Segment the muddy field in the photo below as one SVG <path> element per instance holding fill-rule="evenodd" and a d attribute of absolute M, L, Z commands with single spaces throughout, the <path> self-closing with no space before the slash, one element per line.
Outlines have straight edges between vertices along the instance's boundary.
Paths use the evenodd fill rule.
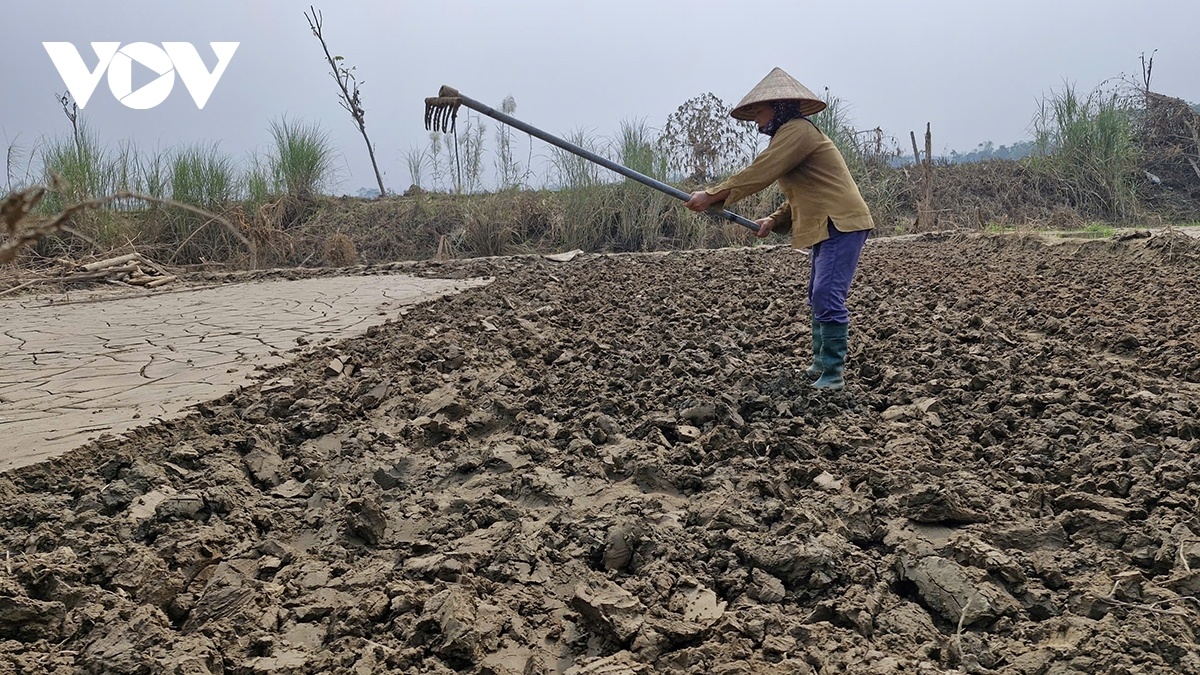
<path fill-rule="evenodd" d="M 802 302 L 808 257 L 780 248 L 578 258 L 565 264 L 532 257 L 423 265 L 427 276 L 496 276 L 493 285 L 430 304 L 348 343 L 311 348 L 299 363 L 170 425 L 161 425 L 0 477 L 0 671 L 31 673 L 718 673 L 1199 673 L 1200 498 L 1200 305 L 1195 242 L 1168 238 L 1045 245 L 1029 239 L 926 237 L 906 242 L 871 242 L 856 286 L 847 390 L 818 394 L 807 387 L 808 318 Z"/>

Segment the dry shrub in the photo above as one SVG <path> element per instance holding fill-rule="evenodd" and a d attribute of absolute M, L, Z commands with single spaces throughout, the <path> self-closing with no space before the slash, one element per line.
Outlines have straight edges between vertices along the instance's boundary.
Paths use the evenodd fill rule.
<path fill-rule="evenodd" d="M 315 214 L 319 206 L 319 199 L 311 196 L 301 195 L 285 194 L 272 201 L 265 203 L 262 208 L 267 210 L 264 215 L 273 226 L 280 229 L 287 230 L 297 227 L 306 222 Z"/>
<path fill-rule="evenodd" d="M 325 265 L 331 267 L 346 267 L 356 264 L 358 260 L 357 250 L 352 240 L 344 232 L 338 232 L 326 240 L 321 254 Z"/>
<path fill-rule="evenodd" d="M 864 157 L 856 178 L 861 193 L 869 207 L 878 232 L 892 234 L 905 232 L 910 221 L 908 215 L 914 208 L 917 200 L 914 183 L 903 172 L 892 167 L 879 154 Z"/>
<path fill-rule="evenodd" d="M 1057 189 L 1052 182 L 1048 182 L 1023 163 L 1011 160 L 991 160 L 985 162 L 939 165 L 935 167 L 933 205 L 943 226 L 976 229 L 998 222 L 1033 220 L 1044 220 L 1057 209 L 1070 208 L 1069 202 Z"/>
<path fill-rule="evenodd" d="M 1076 210 L 1064 207 L 1058 207 L 1053 209 L 1044 222 L 1045 227 L 1052 230 L 1064 231 L 1075 230 L 1082 228 L 1087 223 Z"/>
<path fill-rule="evenodd" d="M 518 229 L 515 235 L 518 247 L 527 252 L 533 252 L 545 243 L 553 230 L 554 218 L 559 208 L 549 193 L 545 191 L 525 192 L 506 193 L 514 200 L 515 220 Z"/>
<path fill-rule="evenodd" d="M 293 237 L 279 226 L 283 211 L 280 202 L 269 202 L 258 207 L 253 217 L 247 221 L 243 213 L 241 214 L 243 226 L 248 237 L 254 242 L 257 249 L 261 266 L 290 266 L 296 264 L 296 245 Z"/>
<path fill-rule="evenodd" d="M 370 200 L 347 197 L 322 199 L 319 207 L 310 219 L 296 230 L 297 234 L 324 240 L 338 231 L 348 235 L 356 245 L 361 263 L 370 264 L 408 259 L 429 259 L 435 257 L 441 237 L 461 229 L 461 200 L 442 195 L 421 194 L 409 197 L 388 197 Z"/>
<path fill-rule="evenodd" d="M 515 220 L 517 210 L 511 200 L 505 199 L 503 195 L 489 196 L 484 199 L 470 201 L 464 213 L 462 229 L 458 237 L 462 251 L 471 256 L 497 256 L 506 254 L 516 231 Z"/>
<path fill-rule="evenodd" d="M 1146 208 L 1166 220 L 1179 222 L 1200 221 L 1200 115 L 1185 101 L 1153 92 L 1145 92 L 1145 107 L 1138 126 L 1138 141 L 1143 157 L 1143 167 L 1149 174 L 1139 187 L 1139 196 Z M 1154 175 L 1157 185 L 1149 178 Z"/>
<path fill-rule="evenodd" d="M 556 248 L 557 244 L 552 238 L 561 223 L 561 208 L 553 193 L 506 191 L 495 194 L 460 199 L 461 210 L 457 212 L 461 226 L 450 228 L 450 234 L 461 253 L 471 256 L 489 256 L 510 254 L 516 252 L 532 252 L 548 248 Z"/>
<path fill-rule="evenodd" d="M 1193 198 L 1200 198 L 1200 115 L 1185 101 L 1153 92 L 1145 92 L 1145 105 L 1138 126 L 1138 142 L 1142 151 L 1146 168 L 1156 176 L 1168 188 L 1185 191 Z"/>

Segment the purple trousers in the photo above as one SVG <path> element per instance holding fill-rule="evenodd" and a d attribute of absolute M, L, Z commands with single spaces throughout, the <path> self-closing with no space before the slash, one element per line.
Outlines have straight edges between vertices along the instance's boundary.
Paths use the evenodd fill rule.
<path fill-rule="evenodd" d="M 862 249 L 869 234 L 869 230 L 850 232 L 838 231 L 831 220 L 827 223 L 829 238 L 813 246 L 810 253 L 811 267 L 808 298 L 814 320 L 820 323 L 849 324 L 849 317 L 846 302 Z"/>

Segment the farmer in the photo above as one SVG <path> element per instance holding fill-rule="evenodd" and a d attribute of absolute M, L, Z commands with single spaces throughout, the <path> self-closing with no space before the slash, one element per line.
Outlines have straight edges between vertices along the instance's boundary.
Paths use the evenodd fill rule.
<path fill-rule="evenodd" d="M 815 379 L 814 387 L 833 390 L 843 388 L 849 321 L 846 301 L 862 248 L 874 224 L 868 208 L 837 147 L 806 117 L 822 111 L 827 104 L 782 70 L 776 67 L 731 110 L 733 118 L 754 121 L 761 132 L 771 137 L 767 147 L 748 166 L 715 187 L 693 193 L 686 206 L 699 213 L 722 202 L 728 206 L 777 182 L 787 200 L 771 215 L 754 221 L 760 226 L 755 236 L 765 237 L 773 231 L 782 234 L 790 232 L 792 248 L 811 248 L 811 265 L 808 296 L 812 317 L 813 364 L 805 372 Z"/>

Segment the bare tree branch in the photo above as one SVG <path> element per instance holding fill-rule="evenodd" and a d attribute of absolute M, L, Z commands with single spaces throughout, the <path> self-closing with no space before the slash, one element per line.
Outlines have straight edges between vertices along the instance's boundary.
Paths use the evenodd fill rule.
<path fill-rule="evenodd" d="M 306 11 L 305 16 L 313 34 L 320 42 L 324 53 L 331 70 L 331 74 L 340 88 L 339 102 L 345 110 L 350 113 L 365 141 L 377 181 L 381 197 L 387 194 L 376 160 L 374 149 L 365 129 L 365 111 L 361 104 L 359 84 L 353 72 L 353 67 L 348 68 L 342 65 L 343 57 L 332 55 L 328 48 L 322 32 L 323 15 L 310 5 L 310 13 Z"/>

